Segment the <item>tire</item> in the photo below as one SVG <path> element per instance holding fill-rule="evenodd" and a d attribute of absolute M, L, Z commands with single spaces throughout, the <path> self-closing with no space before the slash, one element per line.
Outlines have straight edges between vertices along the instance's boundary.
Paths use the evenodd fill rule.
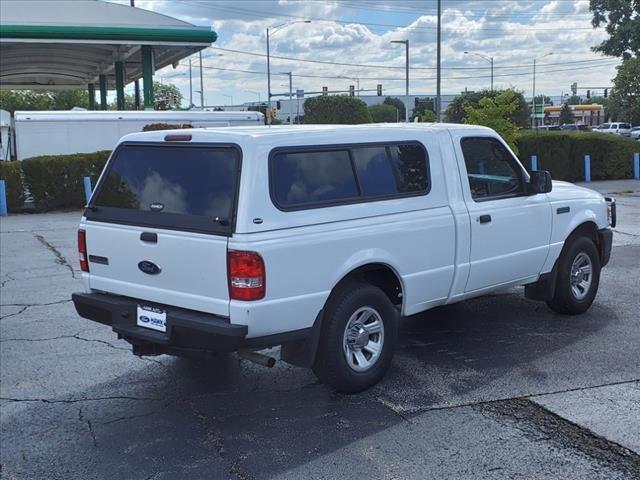
<path fill-rule="evenodd" d="M 321 335 L 313 371 L 321 382 L 329 385 L 339 392 L 354 393 L 367 389 L 380 381 L 390 365 L 393 355 L 396 341 L 398 312 L 382 290 L 369 284 L 349 282 L 332 294 L 327 303 L 324 314 Z"/>
<path fill-rule="evenodd" d="M 553 298 L 545 303 L 554 311 L 561 314 L 574 315 L 583 313 L 590 308 L 598 290 L 601 268 L 599 255 L 596 247 L 592 240 L 586 237 L 576 237 L 562 253 L 558 261 L 556 283 Z M 591 274 L 587 276 L 583 274 L 587 266 L 591 266 Z M 579 276 L 572 276 L 572 268 Z M 577 271 L 578 266 L 582 266 L 582 272 Z"/>

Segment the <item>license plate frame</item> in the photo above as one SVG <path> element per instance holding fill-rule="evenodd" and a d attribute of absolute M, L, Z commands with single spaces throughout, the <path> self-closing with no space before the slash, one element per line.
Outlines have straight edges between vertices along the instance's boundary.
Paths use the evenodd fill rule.
<path fill-rule="evenodd" d="M 166 334 L 166 319 L 167 315 L 165 310 L 159 308 L 146 305 L 137 304 L 137 309 L 136 324 L 141 327 L 161 332 Z"/>

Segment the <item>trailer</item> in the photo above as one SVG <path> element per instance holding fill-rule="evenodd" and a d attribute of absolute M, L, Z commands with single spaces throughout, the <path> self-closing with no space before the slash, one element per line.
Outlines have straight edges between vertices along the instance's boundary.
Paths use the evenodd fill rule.
<path fill-rule="evenodd" d="M 259 112 L 245 111 L 241 112 L 177 111 L 73 111 L 15 111 L 13 120 L 17 160 L 21 160 L 35 156 L 94 152 L 113 149 L 121 137 L 127 134 L 142 131 L 145 126 L 153 124 L 187 125 L 195 128 L 202 127 L 253 126 L 264 124 L 264 115 Z"/>

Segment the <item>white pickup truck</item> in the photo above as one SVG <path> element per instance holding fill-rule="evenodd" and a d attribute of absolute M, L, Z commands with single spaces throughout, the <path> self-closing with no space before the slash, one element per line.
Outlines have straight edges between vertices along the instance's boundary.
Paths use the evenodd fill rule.
<path fill-rule="evenodd" d="M 558 314 L 579 314 L 589 308 L 597 292 L 601 268 L 609 262 L 616 203 L 591 190 L 552 180 L 548 171 L 527 172 L 497 133 L 484 127 L 440 124 L 390 125 L 271 127 L 238 127 L 140 133 L 125 136 L 114 151 L 99 180 L 80 223 L 78 246 L 85 292 L 72 295 L 79 315 L 109 326 L 140 355 L 210 356 L 219 351 L 237 351 L 240 356 L 271 366 L 275 360 L 257 351 L 281 344 L 281 360 L 312 368 L 319 378 L 340 391 L 356 392 L 380 381 L 392 359 L 400 318 L 511 286 L 524 285 L 527 297 L 544 301 Z"/>

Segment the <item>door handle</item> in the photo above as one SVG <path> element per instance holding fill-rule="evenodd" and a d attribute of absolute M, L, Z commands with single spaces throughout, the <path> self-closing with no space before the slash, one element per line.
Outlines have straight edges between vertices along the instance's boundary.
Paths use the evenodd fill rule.
<path fill-rule="evenodd" d="M 157 237 L 157 233 L 147 232 L 142 232 L 140 236 L 140 240 L 144 242 L 153 243 L 157 243 L 158 238 Z"/>
<path fill-rule="evenodd" d="M 480 224 L 490 223 L 492 219 L 491 220 L 491 215 L 486 214 L 478 217 L 478 220 Z"/>

